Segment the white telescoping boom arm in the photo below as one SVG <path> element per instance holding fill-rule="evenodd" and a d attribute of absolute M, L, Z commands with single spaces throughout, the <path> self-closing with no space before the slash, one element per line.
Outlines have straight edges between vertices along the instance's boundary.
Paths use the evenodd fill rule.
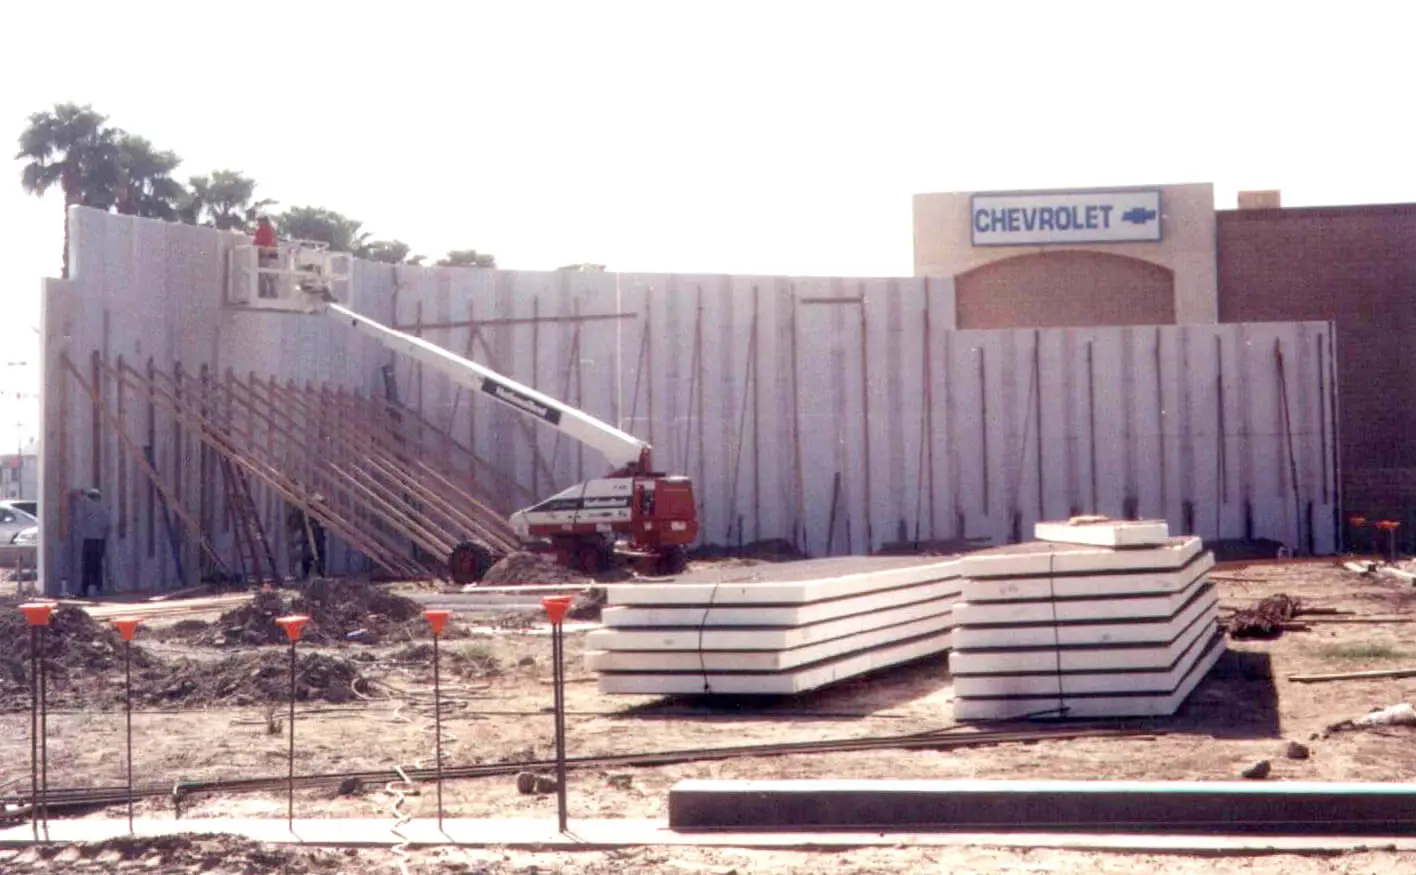
<path fill-rule="evenodd" d="M 337 304 L 325 304 L 325 313 L 335 319 L 344 321 L 357 331 L 374 338 L 387 347 L 440 371 L 459 384 L 476 390 L 518 411 L 541 421 L 601 452 L 615 471 L 633 467 L 643 473 L 649 464 L 649 444 L 585 413 L 508 378 L 484 366 L 457 355 L 420 338 L 390 328 Z"/>

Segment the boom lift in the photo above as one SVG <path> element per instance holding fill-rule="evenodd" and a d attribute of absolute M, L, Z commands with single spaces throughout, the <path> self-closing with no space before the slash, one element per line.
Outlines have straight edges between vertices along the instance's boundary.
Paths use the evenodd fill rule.
<path fill-rule="evenodd" d="M 695 540 L 699 529 L 691 479 L 654 471 L 651 445 L 586 413 L 418 337 L 395 330 L 349 309 L 348 256 L 328 252 L 319 245 L 296 242 L 280 244 L 278 257 L 259 259 L 256 246 L 238 246 L 233 249 L 227 303 L 235 308 L 323 314 L 391 349 L 442 373 L 457 383 L 602 452 L 611 469 L 607 475 L 572 486 L 511 515 L 508 521 L 525 546 L 532 549 L 549 547 L 561 564 L 591 572 L 605 570 L 615 552 L 652 561 L 654 573 L 675 574 L 683 569 L 686 546 Z M 454 579 L 476 579 L 488 561 L 486 549 L 469 541 L 457 546 L 447 560 Z"/>

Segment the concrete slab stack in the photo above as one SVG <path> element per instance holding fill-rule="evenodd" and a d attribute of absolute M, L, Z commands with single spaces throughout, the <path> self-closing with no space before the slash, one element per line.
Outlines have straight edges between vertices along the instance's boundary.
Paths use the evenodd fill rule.
<path fill-rule="evenodd" d="M 599 674 L 599 690 L 611 694 L 776 695 L 800 693 L 878 669 L 942 652 L 950 646 L 951 610 L 961 590 L 958 561 L 915 557 L 841 557 L 771 565 L 714 568 L 690 573 L 671 580 L 610 586 L 602 618 L 605 628 L 588 633 L 585 667 Z"/>
<path fill-rule="evenodd" d="M 1197 536 L 1170 538 L 1163 523 L 1038 524 L 1036 535 L 1042 540 L 977 553 L 962 560 L 963 596 L 953 611 L 955 626 L 949 663 L 955 684 L 955 719 L 994 719 L 1048 713 L 1053 716 L 1086 717 L 1166 715 L 1174 713 L 1223 652 L 1223 637 L 1217 625 L 1219 598 L 1206 576 L 1214 562 Z"/>

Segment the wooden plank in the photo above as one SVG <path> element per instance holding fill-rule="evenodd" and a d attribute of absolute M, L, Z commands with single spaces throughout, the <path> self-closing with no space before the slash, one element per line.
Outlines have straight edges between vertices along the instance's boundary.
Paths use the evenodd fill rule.
<path fill-rule="evenodd" d="M 227 570 L 226 564 L 202 535 L 201 528 L 175 500 L 175 495 L 169 491 L 156 471 L 118 425 L 116 418 L 102 401 L 100 395 L 82 376 L 67 355 L 63 355 L 63 362 L 80 388 L 88 395 L 94 405 L 93 409 L 108 426 L 117 434 L 121 446 L 125 449 L 147 476 L 151 485 L 159 492 L 172 510 L 189 529 L 200 545 L 220 568 Z"/>
<path fill-rule="evenodd" d="M 306 507 L 330 530 L 394 574 L 419 573 L 420 569 L 386 550 L 371 545 L 368 540 L 350 532 L 357 531 L 348 520 L 323 505 L 316 511 L 299 492 L 300 487 L 267 463 L 246 454 L 229 441 L 225 433 L 210 423 L 202 423 L 196 415 L 178 405 L 172 395 L 154 382 L 149 384 L 154 398 L 159 399 L 171 415 L 199 429 L 200 439 L 248 470 L 286 500 L 296 505 Z M 131 369 L 123 378 L 142 380 Z"/>
<path fill-rule="evenodd" d="M 334 394 L 333 400 L 341 414 L 351 418 L 351 428 L 339 430 L 343 440 L 356 454 L 360 461 L 369 464 L 380 474 L 412 491 L 422 500 L 432 505 L 443 519 L 487 541 L 489 546 L 515 549 L 517 542 L 509 527 L 497 512 L 440 475 L 428 483 L 413 475 L 433 471 L 391 444 L 376 437 L 379 431 L 378 424 L 369 420 L 362 408 L 350 402 L 349 395 L 342 390 Z M 297 397 L 284 399 L 293 406 L 304 403 Z M 458 502 L 463 502 L 475 512 L 464 511 Z"/>
<path fill-rule="evenodd" d="M 1303 683 L 1314 683 L 1353 680 L 1382 679 L 1391 679 L 1411 677 L 1416 677 L 1416 668 L 1402 668 L 1398 669 L 1375 670 L 1341 673 L 1317 674 L 1304 674 L 1290 675 L 1287 679 L 1292 682 Z"/>

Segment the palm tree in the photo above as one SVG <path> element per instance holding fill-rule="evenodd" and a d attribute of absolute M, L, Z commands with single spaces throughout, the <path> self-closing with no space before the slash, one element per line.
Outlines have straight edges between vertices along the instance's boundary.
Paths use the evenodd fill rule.
<path fill-rule="evenodd" d="M 42 196 L 57 184 L 63 193 L 65 206 L 64 246 L 61 277 L 68 278 L 69 231 L 67 222 L 68 208 L 77 204 L 106 208 L 112 205 L 116 175 L 113 170 L 118 160 L 117 132 L 107 126 L 107 117 L 95 111 L 91 105 L 55 104 L 52 111 L 30 114 L 27 126 L 19 138 L 20 150 L 15 160 L 29 160 L 22 170 L 22 185 L 31 195 Z"/>
<path fill-rule="evenodd" d="M 317 207 L 292 207 L 276 218 L 278 230 L 282 236 L 290 239 L 323 242 L 334 252 L 358 253 L 369 245 L 369 233 L 361 231 L 362 223 L 331 210 Z"/>
<path fill-rule="evenodd" d="M 414 265 L 418 264 L 423 260 L 422 256 L 412 255 L 411 246 L 403 241 L 395 240 L 371 240 L 359 245 L 354 254 L 359 257 L 370 261 L 393 264 L 407 264 Z"/>
<path fill-rule="evenodd" d="M 480 253 L 475 250 L 454 250 L 447 253 L 446 257 L 435 264 L 441 267 L 463 267 L 496 268 L 495 256 L 485 253 Z"/>
<path fill-rule="evenodd" d="M 115 190 L 115 208 L 121 214 L 172 221 L 178 219 L 178 209 L 186 194 L 182 184 L 170 176 L 182 160 L 172 151 L 155 151 L 149 141 L 144 138 L 123 133 L 118 138 L 119 157 Z"/>
<path fill-rule="evenodd" d="M 256 182 L 239 172 L 228 170 L 218 170 L 207 176 L 190 177 L 188 193 L 179 211 L 180 219 L 189 224 L 203 224 L 223 230 L 250 233 L 259 213 L 277 202 L 269 199 L 254 200 Z"/>

